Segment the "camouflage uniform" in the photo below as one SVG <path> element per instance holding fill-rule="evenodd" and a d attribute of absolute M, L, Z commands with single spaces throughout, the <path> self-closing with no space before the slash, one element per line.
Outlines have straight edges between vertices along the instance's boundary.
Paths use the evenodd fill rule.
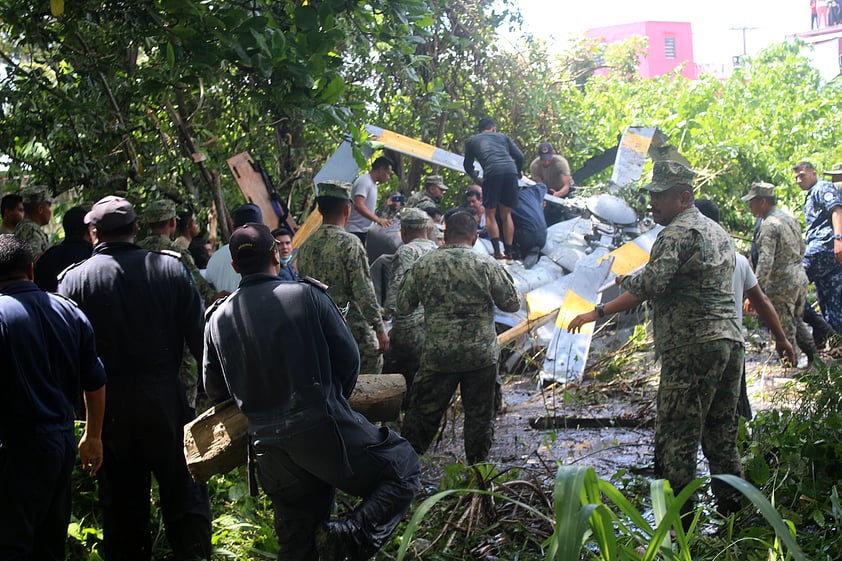
<path fill-rule="evenodd" d="M 738 325 L 733 289 L 734 250 L 728 234 L 714 222 L 702 216 L 694 205 L 677 214 L 658 236 L 651 252 L 650 260 L 640 275 L 625 278 L 621 286 L 640 300 L 652 300 L 655 348 L 661 359 L 655 441 L 656 470 L 669 480 L 676 494 L 696 477 L 697 453 L 700 435 L 704 454 L 709 461 L 710 473 L 742 474 L 736 442 L 737 430 L 736 414 L 744 352 L 741 331 Z M 656 162 L 653 176 L 653 183 L 645 187 L 656 192 L 668 189 L 677 183 L 692 184 L 693 171 L 675 162 Z M 714 481 L 713 490 L 721 504 L 730 505 L 737 497 L 728 486 Z"/>
<path fill-rule="evenodd" d="M 39 225 L 34 222 L 28 217 L 24 217 L 17 225 L 14 231 L 14 235 L 23 241 L 29 244 L 32 249 L 33 257 L 37 258 L 49 248 L 49 238 Z"/>
<path fill-rule="evenodd" d="M 413 194 L 407 199 L 406 206 L 410 208 L 418 208 L 422 210 L 437 208 L 437 204 L 425 189 Z"/>
<path fill-rule="evenodd" d="M 809 348 L 815 346 L 810 333 L 803 321 L 803 314 L 806 298 L 808 281 L 802 262 L 805 248 L 805 244 L 800 225 L 794 217 L 773 206 L 771 211 L 764 217 L 755 240 L 758 251 L 758 259 L 755 270 L 760 285 L 774 306 L 784 332 L 793 347 Z"/>
<path fill-rule="evenodd" d="M 424 189 L 411 195 L 407 201 L 406 206 L 410 208 L 418 208 L 426 211 L 437 207 L 438 203 L 427 190 L 427 186 L 434 186 L 438 187 L 443 191 L 447 191 L 447 187 L 443 182 L 442 176 L 437 175 L 430 175 L 425 178 Z"/>
<path fill-rule="evenodd" d="M 390 333 L 390 347 L 384 358 L 384 371 L 389 373 L 398 372 L 405 376 L 409 388 L 420 365 L 420 357 L 424 341 L 424 311 L 422 306 L 418 306 L 414 311 L 407 315 L 395 314 L 397 294 L 401 281 L 412 266 L 419 259 L 437 248 L 436 243 L 426 238 L 417 238 L 398 248 L 392 259 L 389 287 L 384 308 L 387 315 L 392 318 L 392 327 Z M 414 219 L 421 222 L 420 228 L 425 228 L 430 221 L 429 217 L 419 209 L 405 209 L 401 214 L 402 227 Z"/>
<path fill-rule="evenodd" d="M 359 347 L 361 362 L 360 373 L 377 374 L 382 372 L 383 358 L 377 351 L 379 346 L 375 333 L 386 332 L 376 299 L 365 250 L 359 239 L 338 226 L 324 223 L 299 248 L 297 259 L 299 275 L 312 277 L 328 285 L 328 293 L 341 309 L 348 305 L 346 320 Z"/>
<path fill-rule="evenodd" d="M 505 311 L 513 312 L 519 310 L 519 297 L 510 275 L 491 257 L 473 252 L 471 247 L 459 244 L 448 244 L 419 259 L 407 273 L 399 288 L 396 304 L 398 314 L 408 314 L 420 304 L 424 306 L 425 341 L 421 357 L 421 367 L 413 383 L 409 404 L 401 432 L 419 453 L 424 453 L 437 433 L 441 418 L 456 388 L 460 387 L 465 418 L 464 431 L 465 450 L 468 463 L 474 463 L 487 458 L 493 435 L 494 401 L 499 353 L 494 322 L 494 305 Z"/>
<path fill-rule="evenodd" d="M 190 273 L 206 305 L 210 304 L 214 301 L 216 292 L 212 285 L 201 275 L 189 251 L 178 244 L 165 235 L 161 234 L 151 234 L 136 244 L 140 247 L 152 251 L 166 251 L 177 255 Z M 191 408 L 195 409 L 198 391 L 198 364 L 185 345 L 180 368 L 180 376 L 185 389 L 187 400 Z M 155 201 L 148 205 L 142 216 L 144 221 L 148 223 L 154 223 L 175 217 L 175 205 L 170 201 Z"/>
<path fill-rule="evenodd" d="M 16 226 L 14 231 L 14 235 L 31 246 L 33 257 L 37 259 L 41 255 L 49 248 L 49 238 L 39 225 L 32 221 L 29 216 L 25 216 Z M 44 202 L 51 202 L 49 190 L 46 186 L 30 186 L 19 191 L 26 209 L 30 205 L 38 204 Z"/>

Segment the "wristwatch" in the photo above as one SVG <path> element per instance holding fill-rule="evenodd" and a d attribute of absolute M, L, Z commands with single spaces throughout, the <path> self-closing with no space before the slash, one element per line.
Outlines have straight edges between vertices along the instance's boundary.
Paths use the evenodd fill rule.
<path fill-rule="evenodd" d="M 842 234 L 838 233 L 836 234 L 834 234 L 833 239 L 836 240 L 842 240 Z"/>
<path fill-rule="evenodd" d="M 595 306 L 595 309 L 597 313 L 599 318 L 603 318 L 605 315 L 604 308 L 604 304 L 600 303 Z"/>

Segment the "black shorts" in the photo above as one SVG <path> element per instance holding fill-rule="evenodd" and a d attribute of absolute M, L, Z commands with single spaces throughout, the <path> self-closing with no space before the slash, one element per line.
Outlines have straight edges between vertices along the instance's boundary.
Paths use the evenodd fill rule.
<path fill-rule="evenodd" d="M 518 200 L 519 190 L 518 181 L 519 177 L 518 174 L 502 174 L 504 175 L 490 176 L 483 179 L 482 187 L 483 189 L 483 207 L 487 209 L 495 209 L 501 204 L 510 208 L 514 208 L 518 206 Z"/>

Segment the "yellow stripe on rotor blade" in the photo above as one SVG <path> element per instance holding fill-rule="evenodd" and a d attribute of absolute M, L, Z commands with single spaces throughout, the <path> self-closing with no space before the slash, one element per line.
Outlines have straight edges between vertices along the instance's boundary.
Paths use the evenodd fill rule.
<path fill-rule="evenodd" d="M 629 148 L 640 154 L 646 154 L 648 151 L 652 140 L 651 136 L 643 136 L 627 130 L 622 139 L 622 146 Z"/>
<path fill-rule="evenodd" d="M 436 147 L 394 132 L 384 129 L 381 136 L 376 139 L 381 142 L 388 148 L 413 156 L 432 161 Z"/>
<path fill-rule="evenodd" d="M 292 245 L 293 249 L 299 248 L 309 236 L 319 228 L 322 224 L 322 216 L 318 208 L 314 208 L 301 227 L 296 232 L 292 240 Z"/>
<path fill-rule="evenodd" d="M 559 310 L 556 322 L 556 326 L 565 330 L 574 317 L 580 314 L 593 310 L 595 306 L 594 302 L 584 298 L 579 295 L 572 290 L 568 290 L 564 302 Z M 580 333 L 589 334 L 593 333 L 594 323 L 593 322 L 585 324 L 581 328 Z"/>
<path fill-rule="evenodd" d="M 649 252 L 645 250 L 633 242 L 629 242 L 611 252 L 601 259 L 601 261 L 610 257 L 614 256 L 614 262 L 611 270 L 617 275 L 624 275 L 637 269 L 648 262 L 650 256 Z"/>

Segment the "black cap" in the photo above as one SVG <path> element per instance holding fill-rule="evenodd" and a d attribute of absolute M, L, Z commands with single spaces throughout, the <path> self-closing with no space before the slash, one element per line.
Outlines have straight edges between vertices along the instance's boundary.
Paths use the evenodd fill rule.
<path fill-rule="evenodd" d="M 84 223 L 93 225 L 98 230 L 104 232 L 110 231 L 134 223 L 137 217 L 135 212 L 130 202 L 124 198 L 112 195 L 103 198 L 96 202 L 88 213 L 84 216 Z"/>
<path fill-rule="evenodd" d="M 554 150 L 552 146 L 550 142 L 541 142 L 538 148 L 538 152 L 540 159 L 545 160 L 553 158 Z"/>
<path fill-rule="evenodd" d="M 262 211 L 261 211 L 260 207 L 252 203 L 247 203 L 237 208 L 233 214 L 233 219 L 234 227 L 237 228 L 249 223 L 259 223 L 263 221 Z"/>
<path fill-rule="evenodd" d="M 233 261 L 242 275 L 261 272 L 268 263 L 271 250 L 275 247 L 276 241 L 267 226 L 261 223 L 251 222 L 236 229 L 229 240 L 229 247 Z"/>

